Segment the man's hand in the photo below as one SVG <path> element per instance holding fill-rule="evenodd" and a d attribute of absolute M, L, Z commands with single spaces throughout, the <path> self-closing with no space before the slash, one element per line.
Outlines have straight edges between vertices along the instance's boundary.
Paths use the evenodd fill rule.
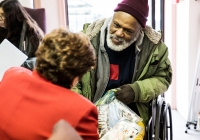
<path fill-rule="evenodd" d="M 117 99 L 124 103 L 125 104 L 129 104 L 133 102 L 135 98 L 135 94 L 133 89 L 128 85 L 124 85 L 118 88 L 120 89 L 115 92 L 116 99 Z"/>

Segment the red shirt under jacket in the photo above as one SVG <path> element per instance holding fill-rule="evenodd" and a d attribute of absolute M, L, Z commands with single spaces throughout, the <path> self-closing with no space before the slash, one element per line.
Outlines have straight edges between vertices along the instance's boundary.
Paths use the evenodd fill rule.
<path fill-rule="evenodd" d="M 58 120 L 63 119 L 70 123 L 77 131 L 81 135 L 84 140 L 97 140 L 98 138 L 97 127 L 98 129 L 98 119 L 97 110 L 95 106 L 90 101 L 78 94 L 71 91 L 67 89 L 53 84 L 47 81 L 38 75 L 36 71 L 33 72 L 21 67 L 14 67 L 5 72 L 4 76 L 0 84 L 0 140 L 45 140 L 51 135 L 53 126 Z"/>

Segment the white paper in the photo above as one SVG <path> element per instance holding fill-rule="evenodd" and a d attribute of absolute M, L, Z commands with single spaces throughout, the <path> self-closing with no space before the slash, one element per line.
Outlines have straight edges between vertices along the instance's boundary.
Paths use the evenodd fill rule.
<path fill-rule="evenodd" d="M 3 76 L 5 72 L 5 71 L 14 66 L 21 66 L 28 57 L 16 47 L 6 39 L 4 39 L 0 45 L 0 81 L 1 81 Z"/>

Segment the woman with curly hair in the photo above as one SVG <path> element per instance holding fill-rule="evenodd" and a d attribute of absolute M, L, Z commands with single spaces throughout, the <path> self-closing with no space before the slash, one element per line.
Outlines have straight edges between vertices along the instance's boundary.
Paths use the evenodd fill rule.
<path fill-rule="evenodd" d="M 29 59 L 22 65 L 27 68 L 31 69 L 33 68 L 34 62 L 35 59 L 30 59 L 34 57 L 35 57 L 35 53 L 41 40 L 42 40 L 44 34 L 43 32 L 37 24 L 26 11 L 23 7 L 18 0 L 3 0 L 0 4 L 0 43 L 5 39 L 7 39 L 19 49 L 27 55 Z"/>
<path fill-rule="evenodd" d="M 0 108 L 1 112 L 0 119 L 0 139 L 18 139 L 41 140 L 46 139 L 50 136 L 55 123 L 62 119 L 66 121 L 75 128 L 75 129 L 84 140 L 98 140 L 97 126 L 98 122 L 97 110 L 93 103 L 81 95 L 74 92 L 70 89 L 75 86 L 85 73 L 93 68 L 96 63 L 96 59 L 94 51 L 88 38 L 84 33 L 73 33 L 63 28 L 59 28 L 46 35 L 38 48 L 36 55 L 36 68 L 32 71 L 22 67 L 13 67 L 6 71 L 0 83 Z"/>

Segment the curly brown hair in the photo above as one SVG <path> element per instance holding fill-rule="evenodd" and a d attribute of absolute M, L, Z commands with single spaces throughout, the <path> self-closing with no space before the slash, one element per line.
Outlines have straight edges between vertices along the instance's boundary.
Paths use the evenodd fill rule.
<path fill-rule="evenodd" d="M 71 88 L 72 83 L 75 78 L 78 77 L 79 81 L 85 73 L 93 67 L 95 66 L 96 62 L 95 54 L 90 42 L 86 35 L 82 33 L 75 33 L 71 32 L 67 29 L 63 28 L 59 28 L 54 30 L 45 36 L 38 49 L 36 53 L 37 60 L 36 63 L 36 69 L 39 74 L 40 75 L 46 79 L 57 85 L 68 88 Z"/>

